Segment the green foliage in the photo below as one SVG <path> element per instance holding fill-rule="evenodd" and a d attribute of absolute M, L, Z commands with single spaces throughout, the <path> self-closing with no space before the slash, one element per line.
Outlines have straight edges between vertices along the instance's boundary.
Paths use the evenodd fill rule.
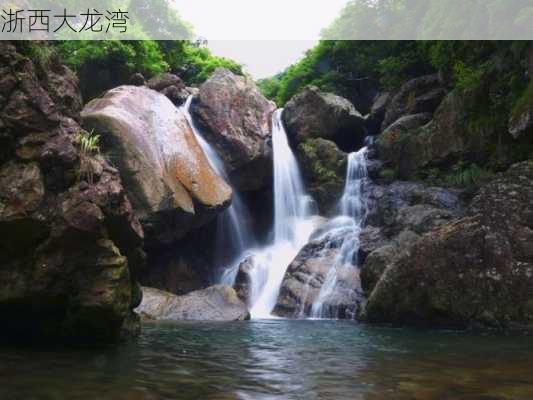
<path fill-rule="evenodd" d="M 520 117 L 522 113 L 526 111 L 529 108 L 533 108 L 533 80 L 530 80 L 530 82 L 513 106 L 511 112 L 511 118 L 516 119 Z"/>
<path fill-rule="evenodd" d="M 349 41 L 335 40 L 331 41 L 323 40 L 306 54 L 301 60 L 274 78 L 262 81 L 262 86 L 269 89 L 264 91 L 281 106 L 306 86 L 312 84 L 324 90 L 333 92 L 350 99 L 358 93 L 360 85 L 364 84 L 375 85 L 379 84 L 384 88 L 391 88 L 396 86 L 404 80 L 422 73 L 431 72 L 431 67 L 421 54 L 421 49 L 416 42 L 404 41 Z"/>
<path fill-rule="evenodd" d="M 142 73 L 147 79 L 162 72 L 171 71 L 177 73 L 189 85 L 202 84 L 217 67 L 224 67 L 237 74 L 243 74 L 242 67 L 234 61 L 212 55 L 208 48 L 188 41 L 163 41 L 159 42 L 150 40 L 136 41 L 123 41 L 113 40 L 101 41 L 82 40 L 78 41 L 62 41 L 56 43 L 58 50 L 66 64 L 78 73 L 85 98 L 91 98 L 112 87 L 127 83 L 130 76 L 136 72 Z M 101 75 L 103 79 L 95 80 L 96 75 Z"/>
<path fill-rule="evenodd" d="M 398 176 L 398 171 L 395 169 L 389 168 L 385 168 L 380 171 L 380 177 L 384 180 L 388 182 L 394 181 Z"/>
<path fill-rule="evenodd" d="M 79 70 L 88 65 L 103 65 L 107 64 L 110 69 L 117 64 L 126 68 L 128 73 L 139 72 L 149 76 L 168 70 L 168 65 L 156 42 L 152 41 L 94 41 L 86 40 L 84 41 L 64 41 L 57 44 L 60 53 L 65 63 L 74 70 Z"/>
<path fill-rule="evenodd" d="M 477 88 L 481 85 L 482 79 L 484 72 L 484 66 L 482 65 L 475 68 L 466 66 L 464 62 L 459 61 L 454 64 L 454 72 L 455 84 L 458 89 L 464 92 L 475 90 Z"/>
<path fill-rule="evenodd" d="M 216 68 L 226 68 L 236 74 L 243 75 L 242 66 L 235 62 L 225 58 L 212 55 L 207 47 L 194 45 L 189 42 L 185 42 L 182 46 L 178 47 L 179 51 L 170 51 L 164 53 L 165 57 L 173 71 L 180 71 L 180 77 L 190 84 L 200 84 L 206 80 Z"/>
<path fill-rule="evenodd" d="M 280 73 L 271 78 L 262 79 L 257 82 L 258 87 L 263 95 L 270 100 L 276 101 L 281 87 L 281 80 L 284 74 Z"/>
<path fill-rule="evenodd" d="M 453 168 L 452 173 L 446 176 L 445 179 L 448 184 L 459 187 L 470 188 L 478 186 L 489 179 L 494 175 L 492 171 L 480 167 L 475 163 L 469 164 L 462 162 L 458 162 Z"/>
<path fill-rule="evenodd" d="M 80 169 L 79 178 L 82 179 L 86 179 L 89 184 L 93 184 L 94 180 L 94 174 L 93 165 L 90 158 L 95 154 L 100 152 L 99 146 L 100 136 L 92 130 L 91 132 L 81 131 L 77 134 L 76 139 L 79 146 Z"/>
<path fill-rule="evenodd" d="M 33 61 L 34 65 L 38 66 L 42 71 L 46 70 L 49 66 L 53 59 L 53 58 L 57 56 L 54 48 L 45 44 L 45 43 L 37 41 L 20 41 L 18 43 L 21 53 L 28 57 Z"/>

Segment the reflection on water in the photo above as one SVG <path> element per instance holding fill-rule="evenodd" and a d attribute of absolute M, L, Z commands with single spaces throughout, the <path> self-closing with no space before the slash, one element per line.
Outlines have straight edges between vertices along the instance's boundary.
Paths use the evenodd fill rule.
<path fill-rule="evenodd" d="M 146 324 L 141 338 L 136 342 L 116 347 L 96 350 L 38 349 L 24 349 L 0 348 L 0 399 L 114 399 L 123 400 L 196 399 L 297 399 L 434 400 L 498 400 L 533 400 L 533 338 L 525 336 L 498 336 L 451 332 L 432 332 L 368 327 L 345 321 L 303 321 L 267 320 L 229 323 Z"/>

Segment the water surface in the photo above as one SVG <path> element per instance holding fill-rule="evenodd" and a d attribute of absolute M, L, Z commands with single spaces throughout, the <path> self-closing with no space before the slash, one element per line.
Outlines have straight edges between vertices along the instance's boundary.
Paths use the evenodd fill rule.
<path fill-rule="evenodd" d="M 0 399 L 16 400 L 47 399 L 117 399 L 121 400 L 198 399 L 312 399 L 463 400 L 529 400 L 533 399 L 533 338 L 525 336 L 499 336 L 447 331 L 422 331 L 371 327 L 344 321 L 311 321 L 266 320 L 228 323 L 154 323 L 145 325 L 141 336 L 136 342 L 103 349 L 17 349 L 0 347 Z"/>

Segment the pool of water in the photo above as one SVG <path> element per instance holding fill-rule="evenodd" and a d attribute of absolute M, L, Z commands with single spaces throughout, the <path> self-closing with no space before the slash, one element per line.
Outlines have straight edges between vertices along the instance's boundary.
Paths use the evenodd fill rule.
<path fill-rule="evenodd" d="M 306 321 L 266 320 L 228 323 L 154 323 L 145 325 L 141 337 L 135 342 L 103 349 L 25 349 L 0 347 L 0 399 L 14 400 L 51 399 L 88 399 L 150 400 L 169 399 L 291 399 L 448 400 L 494 400 L 498 399 L 533 400 L 533 337 L 484 335 L 449 331 L 420 331 L 371 327 L 343 321 Z"/>

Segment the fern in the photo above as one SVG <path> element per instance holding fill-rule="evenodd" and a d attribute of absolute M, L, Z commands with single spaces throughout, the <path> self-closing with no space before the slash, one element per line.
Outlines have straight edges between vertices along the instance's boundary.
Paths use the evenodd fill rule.
<path fill-rule="evenodd" d="M 80 171 L 80 175 L 79 173 L 80 180 L 85 178 L 89 184 L 93 185 L 94 181 L 94 172 L 92 163 L 91 159 L 94 154 L 100 153 L 99 145 L 100 139 L 100 135 L 96 134 L 93 129 L 90 133 L 88 132 L 82 131 L 77 134 L 77 141 L 79 145 Z"/>

